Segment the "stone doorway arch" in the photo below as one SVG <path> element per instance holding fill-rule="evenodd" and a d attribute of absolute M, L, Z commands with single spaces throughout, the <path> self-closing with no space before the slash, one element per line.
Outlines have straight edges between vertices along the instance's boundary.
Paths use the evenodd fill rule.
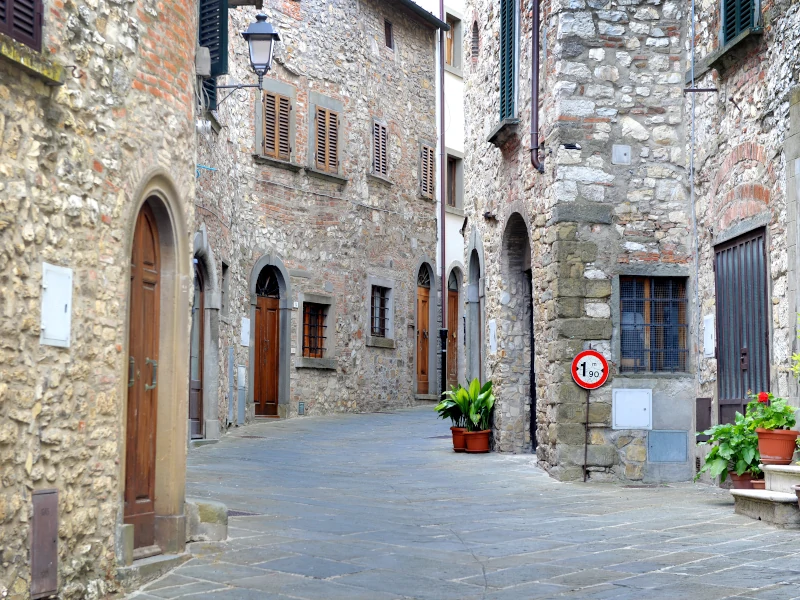
<path fill-rule="evenodd" d="M 467 329 L 466 350 L 466 379 L 470 381 L 475 378 L 484 381 L 485 304 L 484 281 L 484 266 L 483 249 L 478 229 L 473 229 L 467 250 L 468 264 L 466 291 L 466 325 Z"/>

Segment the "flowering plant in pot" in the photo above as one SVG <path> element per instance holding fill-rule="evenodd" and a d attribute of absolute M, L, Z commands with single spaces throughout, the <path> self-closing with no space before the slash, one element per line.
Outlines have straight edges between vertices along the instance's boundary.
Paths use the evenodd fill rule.
<path fill-rule="evenodd" d="M 786 400 L 766 392 L 751 395 L 753 400 L 747 405 L 747 418 L 752 420 L 753 426 L 758 437 L 759 450 L 762 464 L 781 465 L 787 465 L 791 463 L 797 439 L 800 432 L 792 428 L 796 425 L 796 408 L 788 405 Z"/>
<path fill-rule="evenodd" d="M 439 414 L 440 418 L 444 419 L 449 418 L 452 424 L 451 429 L 454 452 L 463 452 L 467 449 L 464 435 L 467 425 L 467 415 L 469 411 L 469 398 L 465 391 L 460 385 L 456 385 L 450 390 L 444 392 L 444 398 L 440 403 L 436 405 L 435 409 Z"/>
<path fill-rule="evenodd" d="M 489 452 L 490 424 L 492 410 L 495 402 L 495 398 L 492 392 L 492 381 L 487 381 L 482 387 L 476 377 L 465 391 L 462 387 L 468 399 L 467 429 L 465 433 L 466 451 L 470 453 L 480 453 Z"/>
<path fill-rule="evenodd" d="M 709 473 L 713 478 L 719 476 L 722 483 L 730 475 L 734 488 L 753 488 L 751 480 L 760 476 L 758 438 L 754 430 L 753 424 L 749 417 L 737 412 L 735 418 L 735 422 L 717 425 L 703 432 L 702 435 L 709 436 L 708 440 L 697 445 L 713 445 L 705 459 L 705 463 L 695 477 L 695 481 L 704 473 Z"/>

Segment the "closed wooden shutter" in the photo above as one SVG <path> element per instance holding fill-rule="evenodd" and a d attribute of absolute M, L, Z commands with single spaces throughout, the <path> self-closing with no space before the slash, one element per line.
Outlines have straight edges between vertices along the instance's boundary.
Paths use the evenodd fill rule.
<path fill-rule="evenodd" d="M 214 77 L 228 73 L 228 0 L 200 0 L 198 34 L 198 44 L 209 49 L 211 64 L 211 76 Z"/>
<path fill-rule="evenodd" d="M 41 50 L 42 35 L 43 5 L 41 0 L 0 0 L 0 32 L 5 34 L 37 51 Z"/>
<path fill-rule="evenodd" d="M 514 100 L 515 96 L 514 85 L 515 22 L 515 2 L 511 0 L 501 0 L 500 39 L 500 120 L 514 117 L 515 111 Z"/>
<path fill-rule="evenodd" d="M 723 19 L 723 37 L 725 45 L 731 41 L 738 35 L 752 26 L 754 21 L 754 9 L 753 0 L 724 0 L 723 8 L 724 12 Z"/>
<path fill-rule="evenodd" d="M 267 92 L 264 96 L 264 155 L 281 160 L 290 160 L 291 151 L 290 140 L 290 119 L 291 103 L 289 98 L 280 95 Z"/>
<path fill-rule="evenodd" d="M 373 128 L 373 174 L 385 177 L 388 175 L 388 134 L 387 127 L 375 121 Z"/>
<path fill-rule="evenodd" d="M 472 29 L 471 52 L 473 62 L 477 62 L 479 52 L 480 44 L 479 30 L 478 26 L 477 21 L 474 21 Z"/>
<path fill-rule="evenodd" d="M 328 109 L 317 107 L 316 114 L 316 158 L 315 163 L 318 170 L 334 173 L 338 173 L 338 134 L 339 122 L 337 113 Z"/>
<path fill-rule="evenodd" d="M 435 178 L 435 152 L 433 148 L 428 146 L 423 145 L 421 149 L 420 170 L 420 194 L 425 197 L 429 198 L 433 198 L 434 194 Z"/>

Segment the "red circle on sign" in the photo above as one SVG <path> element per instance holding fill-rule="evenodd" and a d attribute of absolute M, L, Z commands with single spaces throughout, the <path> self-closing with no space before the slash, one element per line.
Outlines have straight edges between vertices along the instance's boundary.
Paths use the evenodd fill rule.
<path fill-rule="evenodd" d="M 603 355 L 596 351 L 592 350 L 587 350 L 578 354 L 572 362 L 571 370 L 573 378 L 578 385 L 585 389 L 595 389 L 600 387 L 607 381 L 609 374 L 608 364 Z M 599 361 L 601 369 L 599 377 L 591 375 L 598 372 L 596 368 L 591 368 Z"/>

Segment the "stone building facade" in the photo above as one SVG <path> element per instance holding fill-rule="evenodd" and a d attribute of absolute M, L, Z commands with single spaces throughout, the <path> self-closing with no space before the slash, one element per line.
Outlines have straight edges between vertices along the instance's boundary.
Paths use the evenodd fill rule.
<path fill-rule="evenodd" d="M 421 193 L 423 147 L 436 149 L 436 43 L 438 20 L 409 1 L 292 2 L 269 0 L 261 10 L 281 34 L 273 66 L 264 81 L 264 95 L 244 88 L 225 100 L 226 91 L 218 90 L 218 107 L 208 115 L 212 130 L 199 138 L 195 257 L 204 286 L 204 428 L 195 437 L 216 438 L 225 427 L 264 416 L 291 417 L 339 412 L 360 412 L 412 406 L 419 400 L 435 399 L 438 382 L 435 348 L 438 319 L 435 195 Z M 229 16 L 229 72 L 219 83 L 255 82 L 240 32 L 254 19 L 255 9 L 231 9 Z M 318 119 L 337 114 L 337 164 L 320 163 L 327 139 Z M 276 128 L 263 122 L 286 108 L 285 137 L 273 144 Z M 378 324 L 373 317 L 373 292 L 383 287 L 386 322 Z M 314 349 L 309 318 L 324 325 L 324 337 Z M 376 156 L 376 135 L 385 141 L 385 159 Z M 421 301 L 419 287 L 427 289 L 426 304 Z M 428 379 L 426 390 L 418 383 L 421 374 Z M 268 324 L 264 314 L 278 312 Z"/>
<path fill-rule="evenodd" d="M 494 447 L 502 452 L 536 452 L 541 465 L 561 480 L 686 480 L 693 474 L 695 382 L 693 359 L 691 208 L 688 194 L 684 86 L 685 5 L 668 1 L 615 3 L 604 0 L 563 0 L 528 4 L 504 0 L 472 0 L 466 13 L 476 37 L 465 40 L 464 53 L 478 55 L 466 61 L 466 232 L 468 369 L 495 383 L 497 402 L 494 420 Z M 572 381 L 571 360 L 584 349 L 597 349 L 608 359 L 611 375 L 607 384 L 588 395 Z M 539 10 L 540 32 L 539 126 L 531 145 L 532 10 Z M 540 146 L 541 173 L 532 165 L 531 146 Z M 635 406 L 641 413 L 612 410 Z M 638 424 L 643 412 L 649 423 Z"/>
<path fill-rule="evenodd" d="M 193 230 L 195 186 L 195 47 L 196 9 L 194 2 L 94 1 L 81 3 L 44 0 L 41 21 L 24 22 L 21 2 L 6 2 L 0 29 L 0 420 L 0 596 L 19 600 L 57 589 L 60 598 L 108 598 L 117 588 L 117 568 L 130 563 L 136 549 L 168 553 L 183 550 L 186 404 L 191 261 L 189 232 Z M 34 504 L 55 489 L 58 503 L 34 511 Z M 58 532 L 48 532 L 47 521 L 58 512 Z M 57 558 L 47 569 L 48 554 L 57 540 Z M 132 411 L 131 398 L 138 394 L 141 401 Z M 48 582 L 45 575 L 58 573 L 56 582 Z"/>

